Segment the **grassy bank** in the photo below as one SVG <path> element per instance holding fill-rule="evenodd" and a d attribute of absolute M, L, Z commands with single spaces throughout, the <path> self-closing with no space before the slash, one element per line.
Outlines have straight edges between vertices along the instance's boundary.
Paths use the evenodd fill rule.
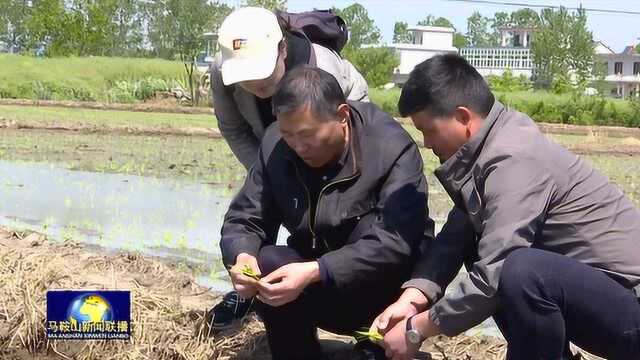
<path fill-rule="evenodd" d="M 166 91 L 183 77 L 184 70 L 181 63 L 159 59 L 91 57 L 43 58 L 0 53 L 0 98 L 17 98 L 47 100 L 65 100 L 119 102 L 129 102 L 153 97 L 155 91 Z"/>
<path fill-rule="evenodd" d="M 521 91 L 517 92 L 495 92 L 496 97 L 504 104 L 529 115 L 536 121 L 542 122 L 583 125 L 599 125 L 635 127 L 640 127 L 640 105 L 633 106 L 630 101 L 618 99 L 581 96 L 575 96 L 568 94 L 556 94 L 544 91 Z M 390 90 L 370 89 L 371 100 L 387 112 L 399 117 L 397 105 L 400 94 L 400 89 L 395 88 Z"/>

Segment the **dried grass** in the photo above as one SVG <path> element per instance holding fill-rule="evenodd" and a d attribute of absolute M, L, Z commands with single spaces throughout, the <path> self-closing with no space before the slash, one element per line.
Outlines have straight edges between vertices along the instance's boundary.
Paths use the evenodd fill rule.
<path fill-rule="evenodd" d="M 263 326 L 254 318 L 248 319 L 240 332 L 238 328 L 211 337 L 206 321 L 208 313 L 203 310 L 211 307 L 217 300 L 211 292 L 195 284 L 189 276 L 179 272 L 169 265 L 133 254 L 123 254 L 112 256 L 93 254 L 84 250 L 76 243 L 49 244 L 42 235 L 10 232 L 0 229 L 0 329 L 0 358 L 27 358 L 34 359 L 51 358 L 80 360 L 89 359 L 172 359 L 196 360 L 253 359 L 256 352 L 268 355 Z M 45 335 L 46 291 L 53 289 L 127 289 L 132 291 L 132 339 L 128 341 L 75 341 L 47 340 Z"/>

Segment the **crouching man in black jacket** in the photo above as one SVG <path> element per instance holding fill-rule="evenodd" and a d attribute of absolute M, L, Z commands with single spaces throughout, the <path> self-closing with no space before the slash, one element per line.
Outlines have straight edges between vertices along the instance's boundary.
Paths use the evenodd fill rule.
<path fill-rule="evenodd" d="M 261 145 L 258 160 L 250 170 L 243 188 L 231 203 L 222 228 L 221 250 L 235 289 L 246 299 L 257 295 L 257 310 L 265 324 L 269 342 L 274 359 L 320 359 L 321 353 L 317 337 L 317 328 L 348 335 L 370 324 L 375 317 L 400 294 L 400 285 L 407 280 L 418 257 L 425 251 L 433 237 L 433 224 L 427 210 L 427 186 L 421 156 L 415 142 L 395 120 L 371 103 L 347 102 L 336 78 L 323 70 L 304 66 L 287 73 L 272 100 L 277 122 L 268 129 Z M 384 351 L 370 342 L 357 347 L 358 356 L 367 359 L 384 359 Z M 275 241 L 281 224 L 291 233 L 286 246 L 276 246 Z M 242 273 L 247 266 L 263 277 L 258 281 Z"/>

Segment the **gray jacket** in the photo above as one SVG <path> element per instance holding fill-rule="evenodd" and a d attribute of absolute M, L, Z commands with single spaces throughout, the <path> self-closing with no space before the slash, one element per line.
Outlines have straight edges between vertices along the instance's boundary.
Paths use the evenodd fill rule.
<path fill-rule="evenodd" d="M 416 287 L 425 293 L 433 305 L 429 316 L 445 335 L 454 336 L 478 324 L 495 313 L 498 306 L 496 293 L 504 260 L 515 248 L 534 247 L 565 255 L 600 270 L 629 289 L 640 290 L 640 212 L 624 194 L 605 177 L 580 158 L 544 136 L 528 116 L 506 108 L 496 102 L 478 134 L 436 170 L 436 174 L 455 204 L 443 229 L 434 242 L 431 249 L 415 268 L 413 278 L 402 287 Z M 464 262 L 469 273 L 457 287 L 443 296 L 443 291 L 456 275 Z"/>
<path fill-rule="evenodd" d="M 220 71 L 220 57 L 218 57 L 212 66 L 211 81 L 214 109 L 220 131 L 236 157 L 247 170 L 256 161 L 261 140 L 265 132 L 265 128 L 263 122 L 260 118 L 255 96 L 238 86 L 233 85 L 224 87 Z M 316 66 L 330 73 L 336 77 L 348 100 L 361 101 L 368 101 L 368 85 L 363 77 L 350 62 L 342 58 L 336 53 L 331 50 L 316 44 L 312 44 L 314 58 L 310 61 Z"/>

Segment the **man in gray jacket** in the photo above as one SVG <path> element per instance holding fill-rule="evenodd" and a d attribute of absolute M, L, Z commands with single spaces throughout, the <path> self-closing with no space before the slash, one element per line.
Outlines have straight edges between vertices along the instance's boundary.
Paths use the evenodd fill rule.
<path fill-rule="evenodd" d="M 258 157 L 259 146 L 268 126 L 277 120 L 272 111 L 271 98 L 277 86 L 286 73 L 301 65 L 312 64 L 332 74 L 337 80 L 348 100 L 368 101 L 368 86 L 361 74 L 348 61 L 343 59 L 335 52 L 325 47 L 313 43 L 301 32 L 282 30 L 281 21 L 272 11 L 256 7 L 247 7 L 236 10 L 225 19 L 218 32 L 221 53 L 212 67 L 211 79 L 214 108 L 220 131 L 236 157 L 248 171 Z M 213 308 L 212 328 L 221 329 L 230 326 L 234 320 L 244 317 L 251 309 L 252 299 L 245 299 L 233 291 L 226 294 L 221 302 Z"/>
<path fill-rule="evenodd" d="M 570 359 L 569 341 L 594 354 L 611 359 L 640 359 L 640 306 L 638 299 L 640 284 L 640 212 L 624 194 L 605 177 L 577 156 L 549 140 L 526 115 L 507 108 L 495 100 L 483 79 L 464 59 L 456 55 L 436 56 L 417 66 L 403 89 L 399 104 L 401 114 L 411 117 L 417 129 L 423 133 L 425 146 L 433 150 L 443 164 L 434 172 L 456 205 L 430 250 L 419 263 L 399 300 L 382 313 L 373 324 L 385 334 L 384 344 L 388 356 L 397 359 L 410 358 L 424 339 L 439 334 L 454 336 L 493 316 L 508 343 L 507 359 Z M 464 263 L 469 273 L 460 284 L 445 294 L 445 290 Z"/>

